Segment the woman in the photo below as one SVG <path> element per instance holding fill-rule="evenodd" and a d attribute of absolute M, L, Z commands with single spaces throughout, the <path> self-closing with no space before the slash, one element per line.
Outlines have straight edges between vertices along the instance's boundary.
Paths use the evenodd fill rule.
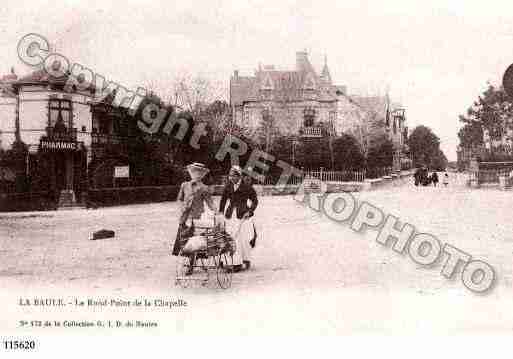
<path fill-rule="evenodd" d="M 180 213 L 178 233 L 173 248 L 172 255 L 179 255 L 183 243 L 180 240 L 180 233 L 185 230 L 187 221 L 189 220 L 192 228 L 194 219 L 199 219 L 204 211 L 204 204 L 206 203 L 211 210 L 215 212 L 216 211 L 211 194 L 207 186 L 201 181 L 210 170 L 200 163 L 194 163 L 187 166 L 187 170 L 192 180 L 182 183 L 177 199 L 178 201 L 182 202 L 182 205 Z M 190 256 L 190 266 L 186 274 L 189 275 L 193 273 L 194 257 Z"/>
<path fill-rule="evenodd" d="M 253 227 L 247 219 L 252 217 L 258 204 L 258 201 L 256 193 L 252 186 L 242 181 L 242 169 L 238 166 L 233 166 L 229 173 L 229 180 L 225 187 L 220 201 L 219 212 L 224 214 L 226 221 L 226 230 L 234 239 L 236 243 L 236 250 L 234 254 L 234 271 L 241 271 L 244 264 L 247 270 L 250 266 L 250 241 L 253 235 Z M 248 199 L 251 203 L 248 207 Z"/>

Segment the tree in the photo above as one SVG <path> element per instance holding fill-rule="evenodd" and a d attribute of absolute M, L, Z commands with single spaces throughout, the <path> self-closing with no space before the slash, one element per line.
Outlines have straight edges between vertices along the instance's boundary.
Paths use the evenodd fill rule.
<path fill-rule="evenodd" d="M 171 87 L 172 89 L 172 93 L 168 95 L 170 103 L 184 111 L 188 111 L 193 117 L 196 120 L 209 104 L 223 99 L 225 92 L 222 83 L 214 81 L 200 74 L 194 75 L 183 73 L 182 75 L 176 76 Z"/>
<path fill-rule="evenodd" d="M 327 138 L 306 138 L 299 141 L 295 147 L 296 159 L 295 158 L 296 167 L 312 170 L 318 170 L 319 168 L 323 168 L 327 169 L 331 168 L 331 161 L 329 139 Z"/>
<path fill-rule="evenodd" d="M 385 136 L 382 136 L 374 141 L 374 145 L 369 149 L 367 156 L 367 169 L 373 169 L 385 167 L 391 167 L 393 163 L 393 157 L 394 147 L 392 141 Z"/>
<path fill-rule="evenodd" d="M 198 120 L 205 122 L 209 126 L 212 131 L 212 135 L 214 143 L 220 137 L 224 137 L 224 135 L 232 133 L 233 128 L 232 117 L 232 113 L 231 109 L 229 105 L 226 101 L 222 100 L 215 100 L 215 101 L 206 106 L 206 107 L 201 113 Z"/>
<path fill-rule="evenodd" d="M 460 146 L 466 148 L 473 148 L 479 146 L 483 144 L 483 128 L 478 121 L 469 121 L 458 131 L 458 135 L 460 142 Z M 464 122 L 466 120 L 460 115 L 460 121 Z"/>
<path fill-rule="evenodd" d="M 408 145 L 410 150 L 413 155 L 413 162 L 414 166 L 425 165 L 429 165 L 434 157 L 435 158 L 440 150 L 440 141 L 438 137 L 433 133 L 431 129 L 425 126 L 421 125 L 415 128 L 410 135 L 408 139 Z"/>
<path fill-rule="evenodd" d="M 473 104 L 467 111 L 465 115 L 460 115 L 459 120 L 464 124 L 458 134 L 461 146 L 467 148 L 475 148 L 483 145 L 484 139 L 484 132 L 487 132 L 490 140 L 499 140 L 503 138 L 505 130 L 512 128 L 513 110 L 513 105 L 510 97 L 507 95 L 502 87 L 498 87 L 488 84 L 487 88 L 483 93 Z M 494 146 L 489 146 L 492 150 Z"/>
<path fill-rule="evenodd" d="M 448 161 L 444 153 L 439 149 L 436 154 L 432 157 L 430 162 L 429 164 L 429 168 L 440 171 L 445 170 L 448 164 Z"/>
<path fill-rule="evenodd" d="M 350 135 L 344 134 L 342 136 L 334 138 L 332 143 L 332 147 L 334 158 L 334 170 L 342 170 L 362 168 L 365 163 L 365 158 L 363 154 L 359 143 L 356 138 Z"/>
<path fill-rule="evenodd" d="M 262 109 L 262 119 L 260 124 L 258 128 L 256 129 L 255 134 L 256 141 L 260 148 L 267 153 L 272 153 L 275 140 L 282 135 L 277 125 L 276 118 L 274 114 L 271 109 Z"/>

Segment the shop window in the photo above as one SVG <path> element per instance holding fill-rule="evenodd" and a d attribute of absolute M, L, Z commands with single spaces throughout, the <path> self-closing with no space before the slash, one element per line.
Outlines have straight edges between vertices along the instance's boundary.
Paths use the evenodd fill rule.
<path fill-rule="evenodd" d="M 68 129 L 72 128 L 72 108 L 70 100 L 50 99 L 49 104 L 49 126 L 54 128 L 63 129 Z"/>

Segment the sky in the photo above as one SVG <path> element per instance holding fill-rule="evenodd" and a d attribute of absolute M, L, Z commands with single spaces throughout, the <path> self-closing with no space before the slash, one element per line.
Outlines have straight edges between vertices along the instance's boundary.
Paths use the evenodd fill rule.
<path fill-rule="evenodd" d="M 165 95 L 174 79 L 182 73 L 198 74 L 223 83 L 227 100 L 229 78 L 235 69 L 250 76 L 260 64 L 286 69 L 295 67 L 295 52 L 306 49 L 315 68 L 320 71 L 326 54 L 332 78 L 336 84 L 347 86 L 349 94 L 366 95 L 383 95 L 388 91 L 392 100 L 405 106 L 409 128 L 421 125 L 429 126 L 441 140 L 441 148 L 450 160 L 456 160 L 457 132 L 461 125 L 458 119 L 486 87 L 488 82 L 499 85 L 505 70 L 513 61 L 513 2 L 501 1 L 364 1 L 297 1 L 282 0 L 226 1 L 222 0 L 200 1 L 141 1 L 129 0 L 119 1 L 3 0 L 0 9 L 0 73 L 8 73 L 12 65 L 19 75 L 31 70 L 16 57 L 17 42 L 27 33 L 37 33 L 48 39 L 60 54 L 130 88 L 150 85 Z"/>

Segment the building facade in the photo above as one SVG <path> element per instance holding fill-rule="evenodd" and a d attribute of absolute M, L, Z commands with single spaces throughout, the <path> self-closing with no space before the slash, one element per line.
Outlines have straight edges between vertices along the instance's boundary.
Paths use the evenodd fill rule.
<path fill-rule="evenodd" d="M 28 191 L 54 191 L 55 201 L 61 206 L 71 206 L 84 201 L 83 195 L 89 186 L 89 181 L 98 162 L 104 162 L 105 147 L 122 143 L 122 136 L 127 134 L 123 129 L 127 127 L 128 121 L 121 110 L 113 108 L 105 99 L 99 103 L 94 96 L 94 89 L 80 91 L 75 88 L 66 89 L 67 77 L 53 78 L 44 71 L 40 70 L 20 78 L 13 76 L 2 78 L 2 93 L 0 99 L 0 145 L 3 152 L 14 148 L 18 144 L 27 149 L 26 156 L 26 166 L 22 169 L 24 173 L 15 173 L 16 176 L 23 175 L 26 179 Z M 20 172 L 20 168 L 8 172 Z M 113 168 L 106 169 L 112 172 Z"/>
<path fill-rule="evenodd" d="M 278 71 L 272 66 L 260 67 L 253 76 L 240 76 L 236 70 L 230 80 L 230 104 L 232 108 L 234 121 L 237 125 L 251 130 L 255 130 L 266 122 L 273 121 L 280 132 L 285 135 L 299 135 L 305 137 L 321 137 L 321 126 L 332 130 L 336 120 L 337 106 L 337 88 L 332 84 L 329 69 L 325 62 L 321 75 L 317 73 L 309 61 L 307 51 L 296 52 L 296 69 L 289 71 Z"/>

